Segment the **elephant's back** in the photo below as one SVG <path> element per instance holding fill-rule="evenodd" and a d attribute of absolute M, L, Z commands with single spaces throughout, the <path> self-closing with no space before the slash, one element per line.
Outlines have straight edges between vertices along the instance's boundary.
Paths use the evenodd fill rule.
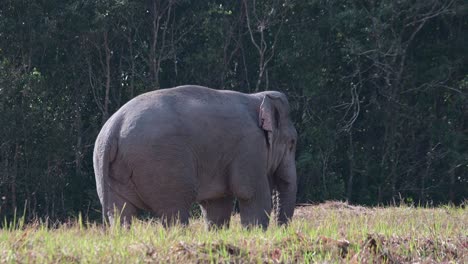
<path fill-rule="evenodd" d="M 160 131 L 167 129 L 171 132 L 182 129 L 210 128 L 212 129 L 218 127 L 226 129 L 236 126 L 242 126 L 251 125 L 256 123 L 256 114 L 252 113 L 256 98 L 250 97 L 249 95 L 230 91 L 221 91 L 199 86 L 181 86 L 174 88 L 166 89 L 145 93 L 131 100 L 119 110 L 126 116 L 125 120 L 135 123 L 140 122 L 140 125 L 157 125 Z"/>
<path fill-rule="evenodd" d="M 228 140 L 238 140 L 253 133 L 261 133 L 255 111 L 256 98 L 241 93 L 229 91 L 220 91 L 198 86 L 182 86 L 174 88 L 166 89 L 145 93 L 131 100 L 118 111 L 122 118 L 121 137 L 122 141 L 129 137 L 130 142 L 138 141 L 155 142 L 170 142 L 174 138 L 180 143 L 191 143 L 205 145 Z"/>

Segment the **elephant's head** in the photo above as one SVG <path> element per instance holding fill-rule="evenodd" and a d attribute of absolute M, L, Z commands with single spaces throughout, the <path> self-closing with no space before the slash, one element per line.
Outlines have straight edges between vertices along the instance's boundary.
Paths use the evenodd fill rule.
<path fill-rule="evenodd" d="M 277 191 L 277 204 L 275 205 L 277 220 L 279 224 L 286 224 L 292 218 L 296 199 L 297 185 L 297 180 L 295 160 L 297 133 L 289 116 L 289 105 L 286 96 L 279 92 L 265 92 L 260 94 L 263 97 L 259 112 L 259 122 L 265 133 L 268 151 L 268 167 L 270 183 L 270 188 Z"/>

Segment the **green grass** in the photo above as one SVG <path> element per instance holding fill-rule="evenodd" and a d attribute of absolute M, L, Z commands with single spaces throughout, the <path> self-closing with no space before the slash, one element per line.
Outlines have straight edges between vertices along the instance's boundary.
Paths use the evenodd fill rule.
<path fill-rule="evenodd" d="M 468 263 L 468 215 L 466 209 L 454 207 L 426 208 L 399 207 L 383 208 L 370 208 L 356 207 L 337 202 L 330 202 L 320 205 L 297 208 L 293 222 L 287 227 L 278 227 L 273 223 L 266 232 L 259 229 L 245 230 L 240 225 L 239 216 L 234 216 L 231 228 L 214 231 L 207 231 L 202 220 L 193 218 L 188 227 L 174 227 L 166 229 L 157 221 L 135 221 L 131 228 L 127 229 L 118 227 L 105 229 L 95 223 L 83 223 L 77 219 L 75 223 L 61 224 L 56 228 L 47 228 L 45 224 L 37 223 L 25 225 L 17 222 L 16 228 L 12 225 L 0 231 L 0 263 L 140 263 L 144 262 L 159 263 L 295 263 L 368 263 L 441 262 Z"/>

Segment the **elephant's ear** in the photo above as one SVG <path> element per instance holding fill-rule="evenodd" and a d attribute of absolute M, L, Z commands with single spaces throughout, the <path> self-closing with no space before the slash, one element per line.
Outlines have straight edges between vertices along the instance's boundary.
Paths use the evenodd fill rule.
<path fill-rule="evenodd" d="M 273 134 L 274 130 L 278 128 L 278 112 L 274 105 L 272 101 L 273 98 L 269 95 L 265 95 L 262 102 L 260 106 L 259 117 L 259 126 L 264 130 L 267 132 L 267 136 L 268 144 L 271 146 L 273 142 Z"/>

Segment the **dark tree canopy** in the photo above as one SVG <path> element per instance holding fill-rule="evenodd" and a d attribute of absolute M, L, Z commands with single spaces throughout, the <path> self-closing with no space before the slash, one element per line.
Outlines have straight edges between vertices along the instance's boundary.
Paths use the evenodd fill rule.
<path fill-rule="evenodd" d="M 214 88 L 251 92 L 277 89 L 288 95 L 292 108 L 292 116 L 299 133 L 297 160 L 299 180 L 298 202 L 314 202 L 333 199 L 368 205 L 388 204 L 401 202 L 428 205 L 452 202 L 457 204 L 466 201 L 468 194 L 468 6 L 464 0 L 415 0 L 411 1 L 375 0 L 350 1 L 342 0 L 254 0 L 226 1 L 149 0 L 143 1 L 121 0 L 86 1 L 82 0 L 2 0 L 0 7 L 0 217 L 13 216 L 15 208 L 31 217 L 61 219 L 83 213 L 92 219 L 99 215 L 100 208 L 96 194 L 92 164 L 92 153 L 94 141 L 102 125 L 113 112 L 133 97 L 144 92 L 184 84 L 196 84 Z"/>

